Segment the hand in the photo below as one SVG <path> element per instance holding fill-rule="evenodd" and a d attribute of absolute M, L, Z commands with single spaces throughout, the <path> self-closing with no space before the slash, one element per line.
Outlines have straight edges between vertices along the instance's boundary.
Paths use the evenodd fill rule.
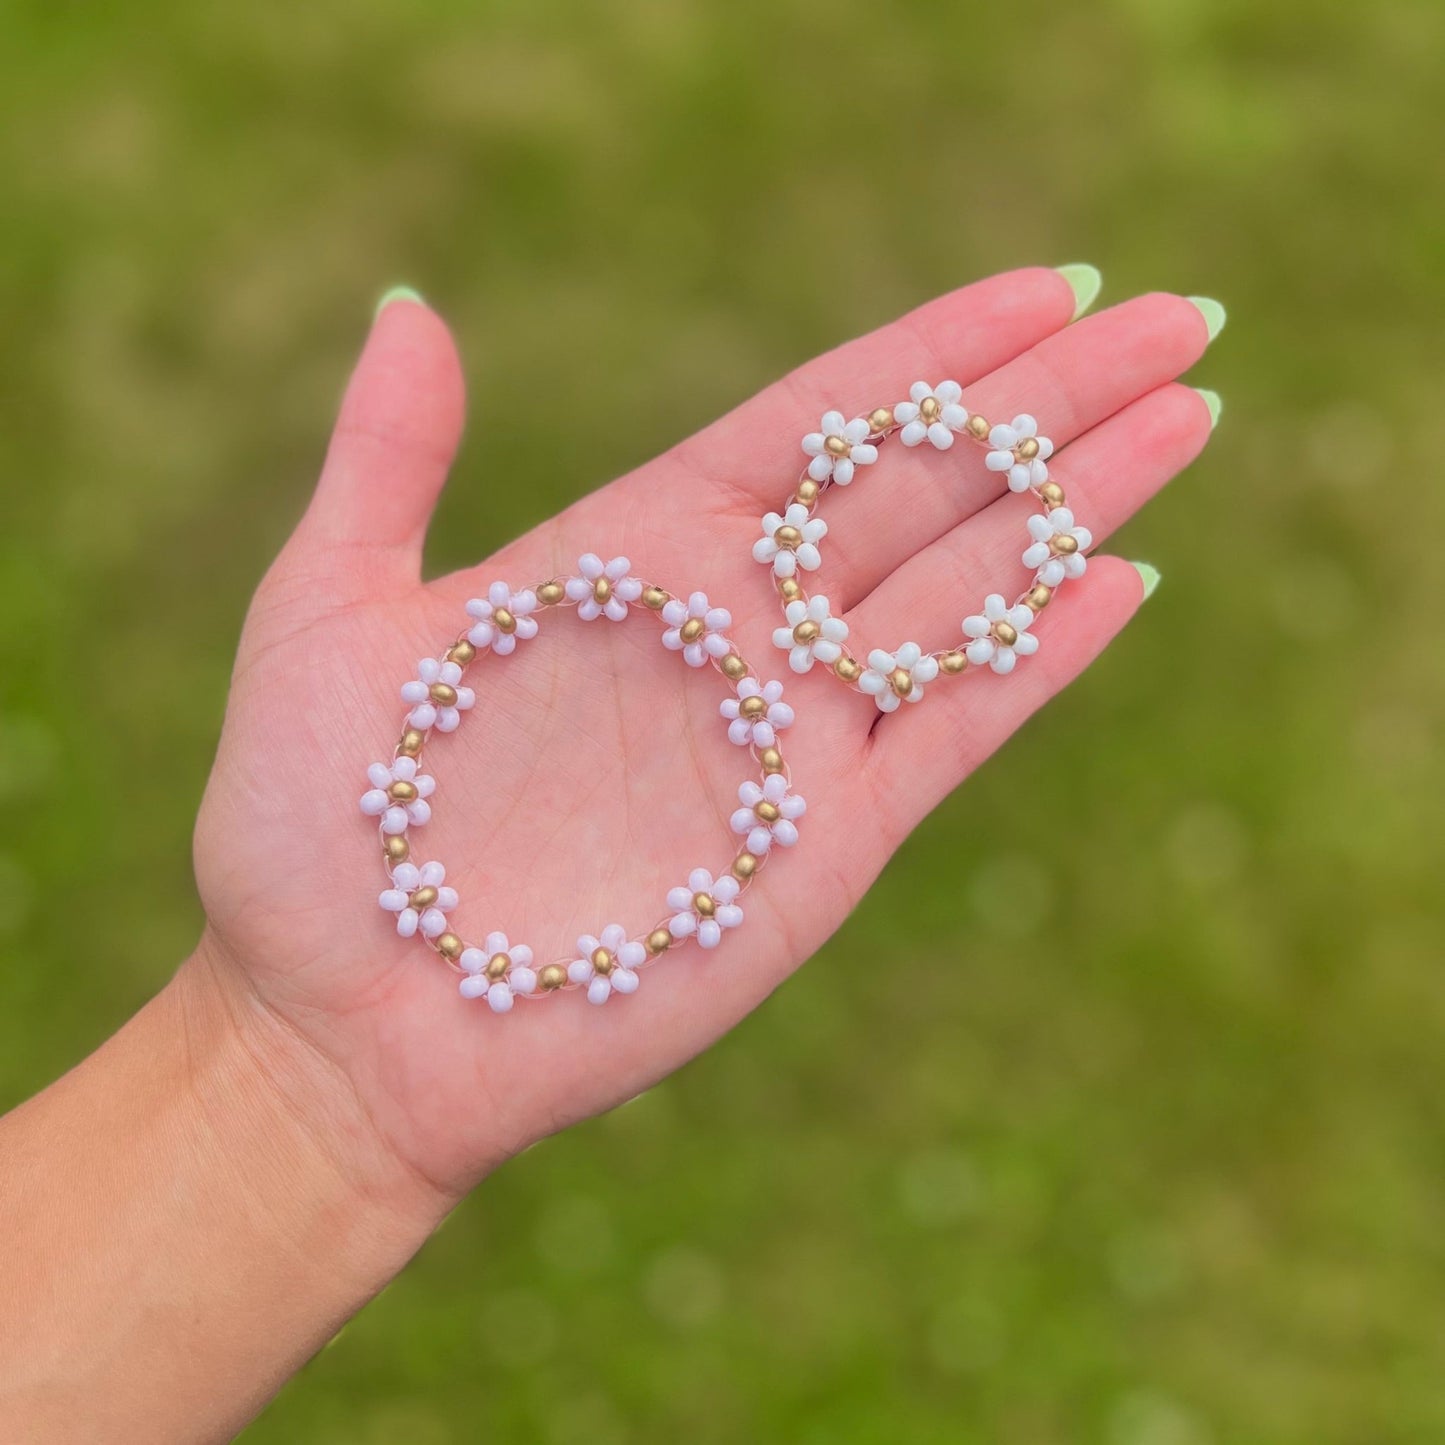
<path fill-rule="evenodd" d="M 970 407 L 997 421 L 1030 410 L 1061 449 L 1051 465 L 1079 519 L 1103 540 L 1201 450 L 1212 423 L 1203 399 L 1174 381 L 1209 341 L 1201 311 L 1178 296 L 1149 295 L 1070 325 L 1075 296 L 1058 272 L 1033 268 L 973 284 L 808 364 L 671 451 L 580 501 L 474 568 L 423 583 L 422 540 L 463 429 L 459 366 L 444 324 L 423 305 L 397 301 L 382 310 L 351 382 L 311 507 L 259 589 L 242 639 L 221 747 L 198 825 L 195 866 L 210 927 L 197 964 L 290 1065 L 273 1071 L 299 1117 L 351 1111 L 332 1138 L 380 1141 L 379 1156 L 450 1203 L 495 1163 L 543 1135 L 639 1092 L 706 1046 L 805 961 L 843 920 L 910 829 L 1117 634 L 1142 599 L 1140 575 L 1126 562 L 1100 555 L 1037 621 L 1041 650 L 1010 675 L 944 679 L 923 703 L 886 716 L 820 669 L 797 678 L 770 641 L 780 610 L 767 570 L 750 557 L 763 512 L 781 507 L 799 472 L 799 440 L 827 407 L 860 408 L 902 397 L 914 379 L 958 378 Z M 809 802 L 799 847 L 777 851 L 744 896 L 746 923 L 710 954 L 691 945 L 648 966 L 638 993 L 594 1008 L 576 994 L 518 1006 L 504 1018 L 458 996 L 456 976 L 416 941 L 400 940 L 375 898 L 386 883 L 372 825 L 356 811 L 368 763 L 390 757 L 403 712 L 397 688 L 465 628 L 464 604 L 498 578 L 518 587 L 573 573 L 584 551 L 629 556 L 634 574 L 684 595 L 699 588 L 734 615 L 732 635 L 760 678 L 781 677 L 798 719 L 782 739 L 796 788 Z M 739 781 L 756 774 L 748 753 L 729 744 L 717 710 L 727 684 L 661 648 L 654 616 L 587 622 L 561 608 L 543 614 L 541 635 L 504 660 L 482 654 L 467 675 L 479 701 L 457 734 L 429 738 L 422 759 L 439 784 L 433 821 L 411 832 L 415 860 L 441 859 L 462 900 L 453 921 L 470 940 L 496 929 L 533 946 L 539 964 L 569 956 L 576 936 L 618 921 L 635 937 L 665 917 L 664 894 L 695 866 L 724 871 L 738 844 L 727 828 Z M 828 495 L 824 568 L 809 580 L 847 620 L 860 652 L 912 638 L 930 649 L 960 642 L 959 623 L 993 589 L 1014 596 L 1028 580 L 1019 560 L 1032 499 L 1003 493 L 976 448 L 963 441 L 949 453 L 893 447 L 851 487 Z"/>

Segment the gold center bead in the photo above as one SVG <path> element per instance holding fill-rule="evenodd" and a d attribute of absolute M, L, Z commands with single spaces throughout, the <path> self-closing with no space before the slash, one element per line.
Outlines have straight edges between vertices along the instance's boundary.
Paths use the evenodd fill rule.
<path fill-rule="evenodd" d="M 763 715 L 767 709 L 767 704 L 761 696 L 753 695 L 742 700 L 740 704 L 740 712 L 742 716 L 755 719 Z"/>
<path fill-rule="evenodd" d="M 612 973 L 616 965 L 613 956 L 606 948 L 599 947 L 591 953 L 590 961 L 595 973 L 604 978 Z"/>
<path fill-rule="evenodd" d="M 913 689 L 913 680 L 909 670 L 902 667 L 897 667 L 888 674 L 889 684 L 894 693 L 901 698 L 906 698 Z"/>
<path fill-rule="evenodd" d="M 457 701 L 458 695 L 456 689 L 447 683 L 438 682 L 431 685 L 429 689 L 429 695 L 434 702 L 443 706 L 453 706 Z"/>
<path fill-rule="evenodd" d="M 818 623 L 810 619 L 806 619 L 793 628 L 793 635 L 794 641 L 800 644 L 807 644 L 816 640 L 821 634 L 821 628 Z"/>
<path fill-rule="evenodd" d="M 516 619 L 510 610 L 504 607 L 499 607 L 494 610 L 493 619 L 500 631 L 507 634 L 513 633 L 516 628 Z"/>
<path fill-rule="evenodd" d="M 997 641 L 1006 646 L 1011 646 L 1018 641 L 1018 631 L 1013 625 L 1006 621 L 999 621 L 994 624 L 992 630 Z"/>
<path fill-rule="evenodd" d="M 404 780 L 396 780 L 390 785 L 388 792 L 390 797 L 399 802 L 408 802 L 417 798 L 418 790 L 412 782 Z"/>
<path fill-rule="evenodd" d="M 435 903 L 439 895 L 436 887 L 427 885 L 414 890 L 409 897 L 409 906 L 418 910 L 424 909 Z"/>
<path fill-rule="evenodd" d="M 754 812 L 759 819 L 767 823 L 772 823 L 778 820 L 780 816 L 779 808 L 771 802 L 765 799 L 755 806 Z"/>
<path fill-rule="evenodd" d="M 498 952 L 490 957 L 485 966 L 485 973 L 488 978 L 494 981 L 498 981 L 506 977 L 511 963 L 509 956 L 505 953 Z"/>
<path fill-rule="evenodd" d="M 929 396 L 920 405 L 920 414 L 927 422 L 937 421 L 941 413 L 941 405 L 935 397 Z"/>
<path fill-rule="evenodd" d="M 599 602 L 604 603 L 611 598 L 613 589 L 611 581 L 606 576 L 597 578 L 593 585 L 593 596 Z"/>
<path fill-rule="evenodd" d="M 799 528 L 791 525 L 784 525 L 777 528 L 774 534 L 774 540 L 779 546 L 791 549 L 797 547 L 802 541 L 802 534 Z"/>
<path fill-rule="evenodd" d="M 705 892 L 698 892 L 693 899 L 693 907 L 698 914 L 704 917 L 711 918 L 716 914 L 716 903 L 713 897 Z"/>
<path fill-rule="evenodd" d="M 1017 457 L 1021 460 L 1031 460 L 1037 457 L 1040 449 L 1037 439 L 1030 437 L 1019 442 L 1015 450 Z"/>
<path fill-rule="evenodd" d="M 562 987 L 567 982 L 567 972 L 564 966 L 554 963 L 545 966 L 538 972 L 538 984 L 546 991 L 554 991 Z"/>
<path fill-rule="evenodd" d="M 828 437 L 825 442 L 825 450 L 832 455 L 840 458 L 849 454 L 851 447 L 847 440 L 840 436 L 834 435 Z"/>
<path fill-rule="evenodd" d="M 1056 554 L 1071 555 L 1077 552 L 1079 544 L 1074 536 L 1067 534 L 1057 534 L 1050 539 L 1050 547 Z"/>
<path fill-rule="evenodd" d="M 689 643 L 694 642 L 703 635 L 705 628 L 705 623 L 702 619 L 691 618 L 680 628 L 680 634 L 683 641 Z"/>

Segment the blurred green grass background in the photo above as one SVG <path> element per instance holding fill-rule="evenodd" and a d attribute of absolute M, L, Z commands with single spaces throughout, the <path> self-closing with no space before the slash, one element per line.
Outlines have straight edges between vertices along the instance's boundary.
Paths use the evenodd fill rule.
<path fill-rule="evenodd" d="M 472 426 L 430 546 L 434 568 L 463 564 L 718 413 L 804 357 L 959 282 L 1022 263 L 1096 262 L 1108 302 L 1153 286 L 1219 296 L 1232 319 L 1193 379 L 1223 393 L 1224 418 L 1206 457 L 1112 545 L 1161 566 L 1163 587 L 1104 662 L 921 829 L 834 944 L 731 1039 L 650 1095 L 513 1162 L 457 1214 L 408 1271 L 290 1386 L 245 1439 L 261 1442 L 928 1442 L 1374 1445 L 1445 1440 L 1445 911 L 1440 884 L 1445 671 L 1424 631 L 1441 610 L 1441 313 L 1445 295 L 1445 6 L 1134 0 L 999 7 L 811 1 L 258 3 L 247 6 L 0 4 L 0 315 L 0 666 L 0 1103 L 13 1103 L 77 1060 L 161 984 L 197 933 L 188 848 L 247 596 L 301 507 L 375 296 L 393 281 L 416 284 L 456 327 L 472 391 Z"/>

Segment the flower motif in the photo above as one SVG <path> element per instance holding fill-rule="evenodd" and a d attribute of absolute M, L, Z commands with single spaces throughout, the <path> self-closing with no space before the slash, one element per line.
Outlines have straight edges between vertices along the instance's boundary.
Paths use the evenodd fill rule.
<path fill-rule="evenodd" d="M 802 449 L 811 459 L 807 468 L 808 477 L 820 484 L 830 479 L 840 486 L 848 485 L 853 479 L 856 467 L 875 463 L 878 456 L 878 448 L 865 440 L 870 434 L 870 424 L 864 417 L 845 422 L 841 411 L 831 410 L 822 415 L 820 431 L 807 434 L 802 441 Z"/>
<path fill-rule="evenodd" d="M 461 686 L 462 670 L 456 662 L 425 658 L 417 664 L 418 680 L 405 683 L 401 690 L 401 700 L 414 705 L 408 720 L 409 726 L 424 731 L 435 725 L 440 732 L 451 732 L 459 726 L 461 712 L 474 706 L 475 694 L 471 689 Z"/>
<path fill-rule="evenodd" d="M 732 814 L 730 824 L 735 833 L 746 835 L 746 845 L 749 852 L 759 855 L 768 852 L 774 842 L 783 847 L 794 846 L 799 834 L 794 822 L 805 813 L 806 803 L 801 796 L 789 792 L 787 782 L 782 774 L 769 774 L 761 785 L 751 780 L 744 782 L 738 790 L 739 801 L 743 806 Z"/>
<path fill-rule="evenodd" d="M 422 825 L 430 819 L 431 811 L 427 800 L 435 790 L 435 782 L 431 776 L 419 773 L 417 759 L 403 754 L 390 765 L 375 763 L 369 766 L 367 776 L 373 787 L 360 798 L 361 811 L 368 816 L 380 816 L 382 832 L 391 835 L 398 835 L 404 832 L 409 824 Z"/>
<path fill-rule="evenodd" d="M 937 449 L 946 450 L 953 446 L 955 433 L 964 429 L 968 421 L 968 412 L 961 402 L 962 388 L 956 381 L 946 380 L 933 387 L 922 381 L 915 382 L 910 389 L 910 401 L 897 404 L 893 409 L 894 419 L 903 426 L 899 437 L 905 446 L 914 447 L 927 440 Z"/>
<path fill-rule="evenodd" d="M 817 544 L 827 532 L 827 524 L 822 518 L 811 518 L 807 506 L 794 501 L 783 514 L 769 512 L 762 519 L 763 537 L 753 544 L 753 557 L 760 563 L 771 563 L 775 577 L 792 577 L 799 567 L 809 571 L 815 570 L 822 564 Z"/>
<path fill-rule="evenodd" d="M 662 644 L 670 650 L 681 651 L 687 664 L 693 667 L 703 666 L 710 657 L 719 658 L 731 651 L 731 645 L 723 630 L 731 626 L 732 620 L 729 610 L 711 607 L 705 593 L 693 592 L 685 603 L 674 597 L 664 604 L 660 615 L 669 628 L 662 634 Z"/>
<path fill-rule="evenodd" d="M 773 630 L 773 645 L 789 652 L 789 666 L 796 673 L 807 673 L 816 661 L 830 666 L 842 656 L 841 644 L 848 635 L 848 626 L 844 620 L 830 616 L 830 603 L 824 595 L 814 595 L 806 601 L 795 599 L 787 604 L 784 614 L 787 625 Z"/>
<path fill-rule="evenodd" d="M 519 640 L 529 640 L 538 634 L 538 622 L 531 614 L 536 610 L 538 603 L 534 592 L 527 589 L 513 591 L 505 582 L 497 581 L 490 585 L 485 599 L 471 599 L 466 604 L 466 612 L 477 621 L 467 635 L 470 642 L 479 649 L 490 646 L 496 655 L 505 656 L 511 654 Z"/>
<path fill-rule="evenodd" d="M 736 697 L 724 699 L 720 706 L 721 716 L 730 720 L 728 734 L 730 741 L 741 746 L 752 744 L 759 748 L 772 747 L 776 740 L 776 731 L 790 726 L 794 720 L 794 710 L 782 700 L 783 684 L 776 680 L 761 685 L 752 676 L 745 676 L 737 682 Z"/>
<path fill-rule="evenodd" d="M 468 947 L 461 952 L 458 962 L 465 974 L 459 985 L 461 996 L 468 998 L 485 997 L 493 1012 L 504 1013 L 512 1008 L 515 995 L 528 995 L 534 992 L 537 982 L 536 974 L 532 967 L 533 953 L 527 945 L 510 945 L 506 933 L 492 932 L 487 935 L 482 948 Z"/>
<path fill-rule="evenodd" d="M 873 696 L 880 712 L 893 712 L 904 701 L 914 703 L 922 700 L 925 685 L 938 677 L 939 665 L 935 657 L 924 654 L 917 643 L 907 642 L 891 653 L 876 648 L 868 653 L 868 666 L 859 677 L 858 684 L 862 691 Z"/>
<path fill-rule="evenodd" d="M 684 939 L 695 934 L 701 947 L 708 949 L 716 947 L 724 930 L 739 926 L 743 920 L 743 909 L 734 902 L 740 891 L 739 881 L 727 873 L 715 879 L 706 869 L 691 870 L 686 887 L 674 887 L 667 893 L 667 906 L 677 911 L 667 924 L 673 939 Z"/>
<path fill-rule="evenodd" d="M 1052 455 L 1054 448 L 1050 439 L 1037 435 L 1037 421 L 1031 414 L 1020 414 L 1009 424 L 997 424 L 990 430 L 988 439 L 991 449 L 985 456 L 986 467 L 991 471 L 1006 472 L 1009 488 L 1017 493 L 1040 486 L 1048 479 L 1047 459 Z"/>
<path fill-rule="evenodd" d="M 446 913 L 457 907 L 458 897 L 454 889 L 444 886 L 445 870 L 441 862 L 431 861 L 419 867 L 409 862 L 399 863 L 392 872 L 393 887 L 383 891 L 378 900 L 382 908 L 397 915 L 396 928 L 399 935 L 410 938 L 419 931 L 427 938 L 433 938 L 447 930 Z"/>
<path fill-rule="evenodd" d="M 604 1004 L 613 991 L 628 995 L 636 990 L 640 981 L 636 968 L 647 957 L 643 943 L 628 940 L 624 928 L 613 923 L 602 930 L 600 937 L 581 935 L 577 941 L 578 957 L 568 965 L 568 976 L 571 982 L 586 985 L 588 1001 L 597 1005 Z"/>
<path fill-rule="evenodd" d="M 1029 607 L 1021 603 L 1009 608 L 1000 594 L 990 594 L 985 600 L 983 614 L 965 617 L 962 626 L 964 634 L 971 639 L 965 650 L 968 660 L 975 665 L 988 664 L 996 673 L 1005 674 L 1013 670 L 1018 656 L 1029 656 L 1038 650 L 1039 640 L 1028 630 L 1036 616 Z"/>
<path fill-rule="evenodd" d="M 1039 569 L 1037 581 L 1048 587 L 1056 587 L 1066 578 L 1075 579 L 1084 575 L 1087 563 L 1085 552 L 1092 544 L 1093 538 L 1089 529 L 1075 525 L 1073 511 L 1067 507 L 1057 507 L 1045 515 L 1035 514 L 1028 518 L 1027 525 L 1034 542 L 1022 555 L 1023 565 Z"/>
<path fill-rule="evenodd" d="M 579 558 L 578 569 L 581 575 L 568 580 L 564 586 L 567 598 L 578 603 L 578 616 L 583 620 L 593 620 L 602 615 L 613 621 L 621 621 L 626 617 L 629 603 L 637 601 L 643 590 L 641 580 L 628 576 L 630 560 L 620 555 L 605 563 L 595 554 L 589 553 Z"/>

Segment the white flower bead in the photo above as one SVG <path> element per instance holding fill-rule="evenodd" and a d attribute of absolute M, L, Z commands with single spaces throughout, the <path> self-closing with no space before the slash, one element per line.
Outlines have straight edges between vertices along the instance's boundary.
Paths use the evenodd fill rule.
<path fill-rule="evenodd" d="M 613 923 L 603 929 L 599 937 L 584 934 L 577 939 L 578 956 L 567 967 L 570 982 L 586 986 L 588 1001 L 596 1005 L 603 1004 L 613 992 L 624 994 L 635 992 L 641 980 L 636 968 L 646 959 L 646 949 L 642 943 L 628 940 L 624 928 Z"/>
<path fill-rule="evenodd" d="M 676 940 L 696 936 L 701 947 L 708 949 L 716 947 L 724 930 L 739 926 L 743 920 L 743 909 L 735 903 L 740 891 L 739 881 L 727 873 L 715 879 L 707 870 L 699 868 L 689 874 L 686 887 L 674 887 L 667 893 L 667 906 L 675 911 L 667 927 Z"/>
<path fill-rule="evenodd" d="M 408 824 L 423 825 L 430 819 L 431 809 L 427 800 L 436 789 L 433 777 L 419 772 L 417 760 L 409 756 L 400 756 L 392 764 L 374 763 L 369 767 L 367 777 L 373 786 L 360 798 L 360 808 L 364 815 L 381 817 L 381 830 L 390 836 L 404 833 Z M 406 796 L 398 798 L 392 791 L 397 784 L 402 784 L 400 791 Z"/>
<path fill-rule="evenodd" d="M 685 603 L 676 597 L 664 604 L 660 615 L 669 628 L 662 634 L 663 646 L 682 653 L 689 666 L 701 667 L 711 658 L 721 658 L 731 650 L 731 645 L 723 630 L 732 625 L 731 613 L 723 608 L 712 608 L 705 593 L 693 592 Z"/>
<path fill-rule="evenodd" d="M 857 418 L 846 422 L 841 411 L 831 410 L 823 414 L 820 431 L 807 434 L 802 441 L 802 449 L 811 459 L 807 468 L 808 476 L 820 484 L 830 480 L 841 486 L 849 484 L 854 476 L 856 467 L 873 464 L 878 458 L 877 447 L 866 442 L 871 430 L 867 419 Z"/>
<path fill-rule="evenodd" d="M 904 701 L 915 703 L 923 698 L 925 685 L 938 677 L 939 665 L 935 657 L 924 654 L 917 643 L 907 642 L 891 653 L 876 648 L 868 653 L 868 666 L 859 677 L 858 684 L 862 691 L 873 696 L 880 712 L 893 712 Z"/>
<path fill-rule="evenodd" d="M 605 563 L 595 554 L 587 553 L 579 559 L 578 570 L 581 575 L 568 580 L 565 585 L 566 597 L 578 604 L 578 617 L 588 621 L 604 616 L 613 621 L 622 621 L 628 614 L 628 604 L 640 599 L 643 588 L 640 579 L 629 576 L 630 562 L 627 557 L 616 557 Z"/>
<path fill-rule="evenodd" d="M 392 887 L 381 892 L 378 902 L 383 909 L 396 914 L 396 931 L 403 937 L 411 937 L 419 931 L 427 938 L 433 938 L 447 930 L 446 913 L 458 907 L 458 895 L 454 889 L 444 886 L 445 870 L 441 863 L 433 861 L 419 867 L 409 862 L 398 864 L 392 872 Z"/>
<path fill-rule="evenodd" d="M 962 627 L 965 636 L 971 639 L 965 650 L 968 660 L 975 665 L 988 664 L 996 673 L 1005 674 L 1012 671 L 1018 657 L 1031 655 L 1038 650 L 1039 640 L 1028 630 L 1035 618 L 1033 610 L 1021 603 L 1009 608 L 1000 594 L 990 594 L 985 600 L 983 613 L 965 618 Z"/>
<path fill-rule="evenodd" d="M 754 854 L 766 854 L 774 843 L 784 847 L 794 846 L 799 836 L 795 821 L 805 813 L 805 800 L 800 796 L 789 792 L 787 781 L 781 774 L 769 774 L 761 786 L 752 780 L 744 782 L 737 792 L 742 806 L 731 815 L 730 824 L 735 833 L 746 835 L 746 848 Z"/>
<path fill-rule="evenodd" d="M 1065 579 L 1077 579 L 1085 574 L 1087 563 L 1085 552 L 1092 544 L 1093 538 L 1089 529 L 1075 525 L 1073 513 L 1068 507 L 1057 507 L 1045 515 L 1036 514 L 1029 517 L 1026 525 L 1035 542 L 1021 555 L 1024 566 L 1038 569 L 1036 580 L 1046 586 L 1056 587 Z"/>
<path fill-rule="evenodd" d="M 811 518 L 807 506 L 796 502 L 789 505 L 784 513 L 769 512 L 762 519 L 763 537 L 754 544 L 753 557 L 760 563 L 771 564 L 775 575 L 779 577 L 794 576 L 798 568 L 811 571 L 821 566 L 821 556 L 817 544 L 827 533 L 827 524 L 822 518 Z"/>
<path fill-rule="evenodd" d="M 745 676 L 737 682 L 736 697 L 724 699 L 720 706 L 720 714 L 729 721 L 728 736 L 733 743 L 743 746 L 751 744 L 759 748 L 772 747 L 776 740 L 776 732 L 791 725 L 795 719 L 793 709 L 782 701 L 783 684 L 776 680 L 761 685 L 752 676 Z"/>
<path fill-rule="evenodd" d="M 848 626 L 842 619 L 831 617 L 829 600 L 823 595 L 814 595 L 806 601 L 795 599 L 786 605 L 784 614 L 787 625 L 773 631 L 774 645 L 788 652 L 790 669 L 799 674 L 808 672 L 816 661 L 831 667 L 842 655 L 842 642 L 848 637 Z"/>
<path fill-rule="evenodd" d="M 1030 414 L 1020 414 L 1009 424 L 997 424 L 989 432 L 990 451 L 986 454 L 985 463 L 989 471 L 1006 472 L 1009 488 L 1017 493 L 1041 486 L 1048 478 L 1047 460 L 1053 453 L 1053 443 L 1047 438 L 1038 435 L 1037 420 Z M 1036 454 L 1026 458 L 1019 455 L 1020 445 L 1031 440 L 1037 444 Z"/>
<path fill-rule="evenodd" d="M 466 604 L 466 611 L 476 622 L 467 635 L 470 642 L 479 649 L 490 647 L 496 655 L 507 656 L 514 650 L 518 641 L 531 639 L 538 634 L 538 622 L 532 615 L 538 605 L 535 593 L 528 589 L 513 591 L 505 582 L 497 581 L 490 585 L 485 599 L 471 599 Z"/>
<path fill-rule="evenodd" d="M 511 945 L 505 933 L 493 932 L 487 935 L 482 948 L 470 947 L 463 950 L 457 960 L 465 975 L 460 981 L 459 990 L 464 998 L 485 997 L 493 1012 L 504 1013 L 512 1008 L 515 996 L 533 994 L 537 983 L 532 950 L 526 945 Z"/>
<path fill-rule="evenodd" d="M 408 725 L 424 732 L 434 725 L 440 732 L 451 732 L 459 726 L 461 712 L 474 706 L 475 696 L 472 690 L 461 685 L 462 669 L 456 662 L 425 658 L 417 664 L 417 680 L 404 684 L 401 690 L 402 701 L 415 705 L 408 718 Z"/>
<path fill-rule="evenodd" d="M 961 402 L 962 388 L 956 381 L 946 380 L 933 387 L 922 381 L 915 382 L 910 389 L 910 400 L 896 405 L 893 410 L 895 420 L 903 426 L 899 437 L 905 446 L 914 447 L 927 440 L 937 449 L 946 450 L 953 446 L 956 433 L 966 428 L 969 414 Z"/>

